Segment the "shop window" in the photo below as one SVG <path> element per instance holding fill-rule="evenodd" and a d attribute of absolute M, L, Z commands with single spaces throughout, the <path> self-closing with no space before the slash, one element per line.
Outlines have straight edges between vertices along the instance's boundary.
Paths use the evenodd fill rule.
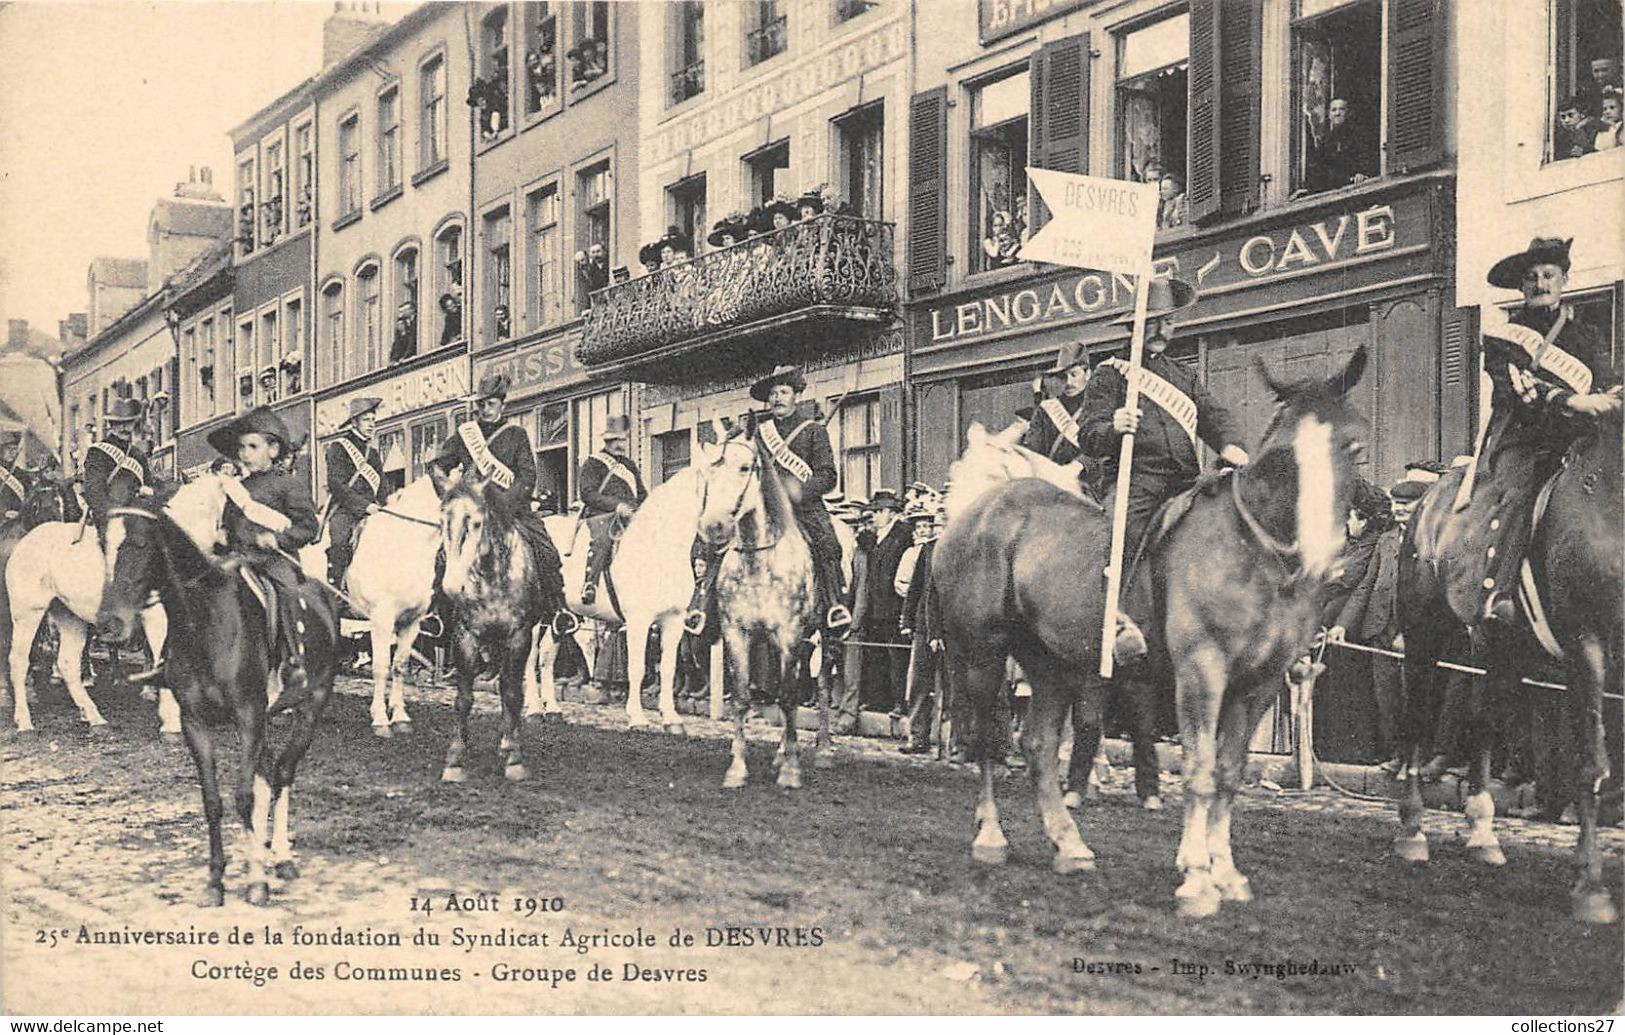
<path fill-rule="evenodd" d="M 435 280 L 436 304 L 440 317 L 440 345 L 446 345 L 464 338 L 463 244 L 461 226 L 453 224 L 442 230 L 435 240 Z"/>
<path fill-rule="evenodd" d="M 240 162 L 238 166 L 237 198 L 238 204 L 237 243 L 243 255 L 252 253 L 256 248 L 258 219 L 257 206 L 256 164 L 250 157 Z"/>
<path fill-rule="evenodd" d="M 610 29 L 610 4 L 604 0 L 573 3 L 573 44 L 567 56 L 570 61 L 572 90 L 585 89 L 608 74 L 611 48 Z"/>
<path fill-rule="evenodd" d="M 1021 246 L 1027 235 L 1028 216 L 1027 201 L 1028 130 L 1032 83 L 1025 65 L 1013 73 L 973 86 L 971 93 L 971 181 L 972 271 L 982 271 L 1018 263 Z"/>
<path fill-rule="evenodd" d="M 693 241 L 696 251 L 700 248 L 708 231 L 706 211 L 706 179 L 703 173 L 684 179 L 666 189 L 669 224 L 675 226 Z"/>
<path fill-rule="evenodd" d="M 753 66 L 784 52 L 787 47 L 787 25 L 786 4 L 781 0 L 746 0 L 746 66 Z"/>
<path fill-rule="evenodd" d="M 1186 159 L 1190 41 L 1190 16 L 1186 12 L 1119 35 L 1116 96 L 1119 122 L 1119 177 L 1157 184 L 1165 199 L 1158 212 L 1158 227 L 1170 227 L 1184 224 L 1183 200 Z"/>
<path fill-rule="evenodd" d="M 873 220 L 884 219 L 884 102 L 874 102 L 835 120 L 840 168 L 839 193 L 849 207 L 850 214 Z"/>
<path fill-rule="evenodd" d="M 536 453 L 537 477 L 536 490 L 538 494 L 547 494 L 556 513 L 567 511 L 569 502 L 569 403 L 556 402 L 544 405 L 536 412 L 536 433 L 534 441 Z"/>
<path fill-rule="evenodd" d="M 1548 120 L 1547 161 L 1561 161 L 1620 146 L 1621 106 L 1622 0 L 1551 0 L 1553 52 L 1550 57 L 1549 80 L 1553 117 Z"/>
<path fill-rule="evenodd" d="M 611 233 L 613 183 L 607 160 L 577 173 L 577 194 L 580 210 L 576 225 L 576 302 L 578 311 L 590 307 L 590 293 L 608 286 L 613 256 Z"/>
<path fill-rule="evenodd" d="M 296 395 L 302 390 L 304 378 L 305 349 L 303 307 L 303 298 L 292 298 L 284 300 L 282 315 L 283 346 L 279 360 L 281 386 L 284 397 Z"/>
<path fill-rule="evenodd" d="M 379 368 L 383 363 L 382 340 L 382 296 L 379 267 L 376 263 L 369 263 L 358 270 L 355 277 L 359 312 L 356 329 L 357 334 L 352 369 L 355 374 L 367 373 Z"/>
<path fill-rule="evenodd" d="M 408 480 L 416 480 L 424 474 L 428 464 L 434 459 L 446 437 L 446 420 L 443 416 L 420 422 L 412 425 L 410 431 L 410 446 Z"/>
<path fill-rule="evenodd" d="M 481 49 L 478 75 L 472 87 L 470 101 L 477 108 L 479 133 L 482 141 L 495 140 L 508 130 L 510 122 L 509 95 L 510 68 L 509 58 L 508 13 L 506 6 L 499 6 L 488 13 L 481 23 Z"/>
<path fill-rule="evenodd" d="M 869 499 L 881 484 L 880 460 L 881 456 L 881 405 L 877 395 L 846 400 L 840 411 L 840 425 L 841 489 L 847 497 Z"/>
<path fill-rule="evenodd" d="M 400 186 L 400 131 L 399 88 L 392 86 L 379 95 L 378 101 L 377 158 L 378 172 L 377 193 L 382 195 Z"/>
<path fill-rule="evenodd" d="M 279 361 L 281 350 L 280 324 L 277 310 L 273 309 L 261 314 L 258 332 L 258 345 L 255 375 L 258 385 L 257 399 L 262 403 L 274 403 L 281 399 L 279 369 Z"/>
<path fill-rule="evenodd" d="M 343 382 L 346 377 L 346 344 L 343 281 L 335 280 L 325 286 L 322 293 L 323 350 L 327 358 L 326 386 Z"/>
<path fill-rule="evenodd" d="M 835 0 L 835 10 L 837 23 L 845 22 L 879 6 L 879 0 Z"/>
<path fill-rule="evenodd" d="M 391 364 L 408 360 L 418 354 L 419 298 L 418 250 L 414 247 L 406 247 L 396 254 L 393 264 L 395 315 L 389 359 Z"/>
<path fill-rule="evenodd" d="M 671 27 L 670 63 L 671 103 L 676 104 L 700 94 L 705 88 L 704 41 L 704 4 L 699 0 L 680 0 L 668 7 Z"/>
<path fill-rule="evenodd" d="M 285 162 L 283 145 L 280 140 L 265 145 L 265 190 L 260 208 L 261 222 L 261 242 L 268 246 L 280 236 L 283 228 L 285 177 Z"/>
<path fill-rule="evenodd" d="M 1339 188 L 1377 175 L 1381 89 L 1380 77 L 1371 74 L 1381 63 L 1381 4 L 1372 0 L 1343 5 L 1293 27 L 1296 99 L 1293 110 L 1299 114 L 1294 140 L 1296 154 L 1294 188 L 1310 193 Z M 1304 10 L 1330 5 L 1304 3 Z"/>
<path fill-rule="evenodd" d="M 557 182 L 551 182 L 531 192 L 527 199 L 527 224 L 530 230 L 530 275 L 528 282 L 527 327 L 532 330 L 555 325 L 562 320 L 564 310 L 560 202 Z"/>
<path fill-rule="evenodd" d="M 483 223 L 483 254 L 484 260 L 483 283 L 485 304 L 483 330 L 484 339 L 487 343 L 505 340 L 512 335 L 511 308 L 511 222 L 508 206 L 504 206 L 485 215 Z"/>
<path fill-rule="evenodd" d="M 340 180 L 339 185 L 339 217 L 348 216 L 359 211 L 361 204 L 361 179 L 360 124 L 359 113 L 353 113 L 340 122 L 339 129 Z"/>
<path fill-rule="evenodd" d="M 419 91 L 419 165 L 421 170 L 427 170 L 445 159 L 447 154 L 446 123 L 446 87 L 445 64 L 442 56 L 436 55 L 421 66 L 418 75 Z"/>
<path fill-rule="evenodd" d="M 314 152 L 313 147 L 313 126 L 308 122 L 295 128 L 295 151 L 293 211 L 295 229 L 308 225 L 313 217 Z"/>
<path fill-rule="evenodd" d="M 558 39 L 558 18 L 553 2 L 528 2 L 523 5 L 525 35 L 525 114 L 536 115 L 558 103 L 560 70 Z"/>
<path fill-rule="evenodd" d="M 744 159 L 750 191 L 750 200 L 753 205 L 763 205 L 772 200 L 779 185 L 781 172 L 790 168 L 790 142 L 786 139 L 774 143 L 748 155 Z"/>
<path fill-rule="evenodd" d="M 652 437 L 659 482 L 663 483 L 691 464 L 692 436 L 691 430 L 685 428 L 658 434 Z"/>

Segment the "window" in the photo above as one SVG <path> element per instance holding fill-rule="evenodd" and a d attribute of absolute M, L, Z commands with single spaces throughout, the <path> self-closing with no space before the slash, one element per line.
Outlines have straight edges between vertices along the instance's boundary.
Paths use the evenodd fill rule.
<path fill-rule="evenodd" d="M 525 68 L 525 111 L 527 115 L 536 115 L 549 106 L 556 105 L 559 98 L 558 19 L 552 2 L 530 2 L 524 4 L 526 41 Z"/>
<path fill-rule="evenodd" d="M 411 428 L 411 441 L 410 464 L 408 480 L 415 480 L 422 476 L 428 464 L 433 460 L 446 436 L 446 417 L 438 417 L 431 420 L 415 424 Z"/>
<path fill-rule="evenodd" d="M 435 275 L 436 305 L 441 317 L 440 345 L 445 345 L 464 338 L 463 315 L 463 247 L 461 226 L 453 224 L 441 230 L 435 241 Z"/>
<path fill-rule="evenodd" d="M 261 206 L 261 240 L 267 245 L 273 243 L 282 232 L 283 222 L 285 175 L 284 149 L 281 140 L 265 145 L 265 189 Z"/>
<path fill-rule="evenodd" d="M 564 309 L 560 214 L 557 182 L 547 184 L 532 192 L 527 199 L 527 224 L 530 229 L 530 275 L 528 285 L 530 294 L 527 307 L 527 327 L 533 329 L 554 325 L 562 319 Z"/>
<path fill-rule="evenodd" d="M 346 344 L 343 282 L 335 279 L 323 288 L 322 299 L 323 349 L 328 358 L 325 385 L 340 384 L 346 378 Z"/>
<path fill-rule="evenodd" d="M 691 464 L 692 452 L 692 434 L 690 429 L 686 428 L 653 435 L 653 449 L 656 459 L 655 469 L 659 474 L 659 483 L 663 483 Z"/>
<path fill-rule="evenodd" d="M 1378 175 L 1378 150 L 1382 96 L 1381 78 L 1373 73 L 1382 61 L 1382 4 L 1376 0 L 1341 5 L 1293 26 L 1295 111 L 1293 192 L 1312 193 L 1334 189 Z M 1324 2 L 1303 7 L 1323 8 L 1332 6 Z"/>
<path fill-rule="evenodd" d="M 701 0 L 681 0 L 669 7 L 672 22 L 671 73 L 671 103 L 676 104 L 702 93 L 705 87 L 704 72 L 704 6 Z"/>
<path fill-rule="evenodd" d="M 789 142 L 786 138 L 744 157 L 749 185 L 751 205 L 763 205 L 772 200 L 775 194 L 779 171 L 789 169 Z"/>
<path fill-rule="evenodd" d="M 878 6 L 880 0 L 835 0 L 836 17 L 837 23 L 847 21 Z"/>
<path fill-rule="evenodd" d="M 298 394 L 303 387 L 304 375 L 305 348 L 302 298 L 291 298 L 284 300 L 282 313 L 283 347 L 280 359 L 282 389 L 285 397 Z"/>
<path fill-rule="evenodd" d="M 536 433 L 534 439 L 537 473 L 536 492 L 551 494 L 555 510 L 563 512 L 568 502 L 569 474 L 569 403 L 561 401 L 543 405 L 536 413 Z"/>
<path fill-rule="evenodd" d="M 377 433 L 376 441 L 380 455 L 383 461 L 383 474 L 388 493 L 396 491 L 405 486 L 407 462 L 405 454 L 406 431 L 405 427 L 396 427 L 387 430 L 380 428 Z"/>
<path fill-rule="evenodd" d="M 512 334 L 511 307 L 511 218 L 506 205 L 484 216 L 483 231 L 484 274 L 483 278 L 485 307 L 483 329 L 484 339 L 486 343 L 506 340 Z"/>
<path fill-rule="evenodd" d="M 971 88 L 971 156 L 973 253 L 972 272 L 1007 266 L 1020 261 L 1020 249 L 1027 236 L 1028 216 L 1027 208 L 1028 112 L 1031 101 L 1030 74 L 1024 66 L 1012 74 Z"/>
<path fill-rule="evenodd" d="M 884 102 L 874 102 L 836 120 L 839 163 L 839 193 L 851 207 L 851 214 L 872 220 L 884 219 Z"/>
<path fill-rule="evenodd" d="M 590 292 L 608 286 L 609 270 L 613 262 L 611 242 L 611 204 L 613 188 L 609 165 L 606 161 L 579 172 L 577 178 L 577 195 L 581 208 L 576 228 L 577 248 L 586 261 L 578 262 L 577 291 L 577 310 L 590 306 Z"/>
<path fill-rule="evenodd" d="M 306 123 L 295 128 L 294 211 L 296 228 L 308 225 L 313 217 L 313 193 L 314 171 L 313 132 L 312 124 Z"/>
<path fill-rule="evenodd" d="M 251 314 L 240 319 L 236 325 L 235 346 L 235 366 L 237 386 L 236 410 L 243 411 L 254 406 L 256 378 L 254 343 L 255 339 L 255 323 Z"/>
<path fill-rule="evenodd" d="M 746 66 L 755 65 L 783 52 L 787 45 L 787 21 L 782 0 L 746 0 Z"/>
<path fill-rule="evenodd" d="M 666 189 L 669 225 L 674 225 L 685 234 L 698 250 L 708 231 L 706 211 L 706 181 L 703 173 L 685 179 Z"/>
<path fill-rule="evenodd" d="M 378 97 L 378 128 L 377 153 L 378 175 L 377 192 L 381 195 L 400 185 L 400 131 L 399 88 L 392 86 Z"/>
<path fill-rule="evenodd" d="M 418 250 L 414 247 L 407 247 L 398 252 L 393 263 L 395 315 L 389 357 L 391 363 L 401 362 L 418 354 L 419 274 Z"/>
<path fill-rule="evenodd" d="M 379 267 L 374 263 L 369 263 L 356 272 L 357 297 L 360 309 L 356 330 L 357 334 L 351 367 L 354 374 L 370 372 L 379 368 L 384 360 L 381 346 L 382 334 L 382 306 Z"/>
<path fill-rule="evenodd" d="M 339 129 L 340 176 L 339 189 L 339 216 L 343 217 L 359 211 L 361 203 L 361 166 L 359 113 L 353 113 L 340 122 Z"/>
<path fill-rule="evenodd" d="M 279 319 L 277 310 L 273 308 L 261 314 L 258 335 L 258 346 L 255 370 L 255 377 L 259 387 L 257 398 L 264 403 L 274 403 L 281 398 L 279 390 L 279 362 L 281 354 L 281 344 Z"/>
<path fill-rule="evenodd" d="M 584 89 L 606 76 L 609 70 L 610 48 L 610 5 L 604 0 L 573 3 L 574 44 L 567 55 L 571 62 L 571 81 L 573 90 Z"/>
<path fill-rule="evenodd" d="M 500 6 L 487 13 L 481 24 L 480 74 L 474 85 L 472 101 L 479 110 L 478 124 L 481 140 L 494 140 L 506 132 L 509 126 L 509 90 L 510 74 L 509 57 L 508 14 L 506 6 Z"/>
<path fill-rule="evenodd" d="M 198 343 L 198 329 L 195 325 L 182 331 L 180 352 L 185 364 L 185 379 L 183 383 L 181 405 L 185 408 L 189 418 L 197 412 L 199 396 L 197 374 L 199 362 Z"/>
<path fill-rule="evenodd" d="M 420 125 L 419 130 L 420 153 L 419 158 L 420 169 L 426 170 L 446 159 L 446 93 L 445 64 L 442 56 L 437 55 L 421 66 L 419 72 Z"/>
<path fill-rule="evenodd" d="M 880 485 L 880 408 L 879 397 L 869 396 L 845 402 L 840 411 L 841 427 L 841 485 L 843 493 L 848 497 L 870 498 Z"/>
<path fill-rule="evenodd" d="M 1621 0 L 1552 0 L 1554 52 L 1551 56 L 1549 92 L 1553 118 L 1548 120 L 1549 136 L 1546 161 L 1557 161 L 1619 146 L 1621 67 Z"/>
<path fill-rule="evenodd" d="M 1116 95 L 1119 127 L 1117 176 L 1142 182 L 1168 174 L 1178 177 L 1182 185 L 1186 169 L 1187 111 L 1187 87 L 1190 44 L 1190 14 L 1179 14 L 1117 36 L 1118 55 Z"/>
<path fill-rule="evenodd" d="M 254 251 L 257 239 L 256 231 L 258 222 L 257 207 L 256 166 L 253 158 L 249 158 L 239 162 L 237 179 L 238 209 L 237 241 L 244 255 Z"/>
<path fill-rule="evenodd" d="M 218 314 L 218 324 L 221 340 L 218 352 L 220 369 L 215 373 L 215 383 L 220 386 L 217 390 L 218 399 L 215 413 L 226 412 L 232 402 L 237 365 L 236 344 L 237 332 L 232 310 L 228 308 Z"/>

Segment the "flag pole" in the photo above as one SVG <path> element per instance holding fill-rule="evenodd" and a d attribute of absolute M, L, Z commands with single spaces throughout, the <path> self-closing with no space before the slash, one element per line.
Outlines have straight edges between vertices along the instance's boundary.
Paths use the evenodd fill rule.
<path fill-rule="evenodd" d="M 1113 510 L 1110 558 L 1106 572 L 1107 584 L 1103 620 L 1099 673 L 1102 678 L 1110 679 L 1114 671 L 1114 652 L 1124 556 L 1128 499 L 1135 435 L 1128 432 L 1121 439 Z M 1135 374 L 1142 364 L 1149 286 L 1152 276 L 1151 270 L 1144 270 L 1136 278 L 1135 305 L 1130 348 L 1129 367 L 1125 374 L 1124 408 L 1137 407 L 1138 393 L 1138 380 Z"/>

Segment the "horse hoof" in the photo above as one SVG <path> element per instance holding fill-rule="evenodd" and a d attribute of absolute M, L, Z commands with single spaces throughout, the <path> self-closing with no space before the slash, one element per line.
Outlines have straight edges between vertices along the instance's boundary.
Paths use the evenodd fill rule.
<path fill-rule="evenodd" d="M 254 906 L 265 906 L 269 900 L 269 887 L 267 882 L 259 881 L 251 884 L 245 889 L 244 894 L 245 901 Z"/>
<path fill-rule="evenodd" d="M 1613 924 L 1617 919 L 1617 913 L 1611 897 L 1606 891 L 1600 889 L 1587 892 L 1575 893 L 1572 897 L 1572 911 L 1573 919 L 1582 923 L 1605 925 Z"/>
<path fill-rule="evenodd" d="M 413 722 L 409 719 L 404 719 L 391 722 L 390 729 L 394 732 L 405 734 L 410 734 L 413 730 Z"/>
<path fill-rule="evenodd" d="M 544 722 L 551 725 L 560 725 L 565 723 L 566 719 L 564 712 L 561 710 L 548 711 L 543 713 Z"/>
<path fill-rule="evenodd" d="M 515 763 L 506 766 L 504 773 L 505 779 L 511 782 L 519 782 L 528 779 L 528 769 L 521 763 Z"/>
<path fill-rule="evenodd" d="M 392 729 L 387 723 L 381 724 L 376 723 L 372 725 L 372 732 L 376 738 L 386 740 L 392 738 Z"/>
<path fill-rule="evenodd" d="M 1065 854 L 1057 854 L 1052 861 L 1052 868 L 1056 874 L 1065 876 L 1094 870 L 1096 866 L 1095 858 L 1091 855 Z"/>
<path fill-rule="evenodd" d="M 740 789 L 746 786 L 747 778 L 745 775 L 737 775 L 730 773 L 725 776 L 722 786 L 725 789 Z"/>
<path fill-rule="evenodd" d="M 528 712 L 523 717 L 525 722 L 530 725 L 541 725 L 546 721 L 547 717 L 545 713 L 539 712 Z"/>
<path fill-rule="evenodd" d="M 157 688 L 147 685 L 140 690 L 140 696 L 143 701 L 149 703 L 157 702 L 158 694 Z"/>
<path fill-rule="evenodd" d="M 787 790 L 801 789 L 802 782 L 798 768 L 790 767 L 785 767 L 780 771 L 777 781 L 778 786 Z"/>
<path fill-rule="evenodd" d="M 199 901 L 199 905 L 204 908 L 215 908 L 224 906 L 224 887 L 219 885 L 210 885 L 205 890 Z"/>
<path fill-rule="evenodd" d="M 1251 890 L 1250 882 L 1246 877 L 1241 877 L 1237 880 L 1219 885 L 1219 893 L 1222 901 L 1236 903 L 1246 903 L 1254 901 L 1254 896 Z"/>
<path fill-rule="evenodd" d="M 448 766 L 443 769 L 441 778 L 443 782 L 454 783 L 461 783 L 465 781 L 466 777 L 465 770 L 460 766 Z"/>
<path fill-rule="evenodd" d="M 664 728 L 666 733 L 681 736 L 686 736 L 686 726 L 681 722 L 670 722 L 665 724 Z"/>
<path fill-rule="evenodd" d="M 1084 800 L 1082 795 L 1075 791 L 1067 791 L 1062 800 L 1064 807 L 1070 810 L 1075 810 L 1081 808 Z"/>
<path fill-rule="evenodd" d="M 108 731 L 108 723 L 104 720 L 94 722 L 87 722 L 87 732 L 94 736 Z"/>
<path fill-rule="evenodd" d="M 1213 916 L 1219 911 L 1221 899 L 1217 890 L 1210 887 L 1206 891 L 1178 898 L 1178 914 L 1183 917 L 1194 919 L 1201 919 Z"/>
<path fill-rule="evenodd" d="M 1494 868 L 1504 866 L 1507 860 L 1503 851 L 1497 843 L 1492 845 L 1477 846 L 1471 849 L 1474 859 L 1483 865 Z"/>
<path fill-rule="evenodd" d="M 1009 849 L 1007 844 L 997 844 L 991 845 L 973 844 L 971 853 L 974 861 L 980 864 L 990 866 L 1002 866 L 1008 862 Z"/>
<path fill-rule="evenodd" d="M 1395 855 L 1402 861 L 1418 865 L 1427 863 L 1429 859 L 1428 845 L 1424 835 L 1419 833 L 1412 836 L 1404 836 L 1396 837 L 1394 844 Z"/>
<path fill-rule="evenodd" d="M 290 859 L 275 863 L 273 871 L 275 876 L 281 881 L 291 881 L 297 879 L 299 875 L 299 870 L 296 863 Z"/>
<path fill-rule="evenodd" d="M 1142 799 L 1141 806 L 1144 811 L 1154 812 L 1163 810 L 1164 804 L 1159 795 L 1153 794 Z"/>

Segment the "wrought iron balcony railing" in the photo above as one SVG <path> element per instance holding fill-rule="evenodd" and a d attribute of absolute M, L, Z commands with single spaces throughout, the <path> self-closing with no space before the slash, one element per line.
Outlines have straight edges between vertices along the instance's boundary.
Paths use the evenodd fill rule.
<path fill-rule="evenodd" d="M 894 224 L 827 213 L 593 293 L 577 355 L 586 366 L 620 364 L 656 353 L 683 352 L 682 346 L 762 322 L 813 314 L 876 322 L 895 311 Z"/>

